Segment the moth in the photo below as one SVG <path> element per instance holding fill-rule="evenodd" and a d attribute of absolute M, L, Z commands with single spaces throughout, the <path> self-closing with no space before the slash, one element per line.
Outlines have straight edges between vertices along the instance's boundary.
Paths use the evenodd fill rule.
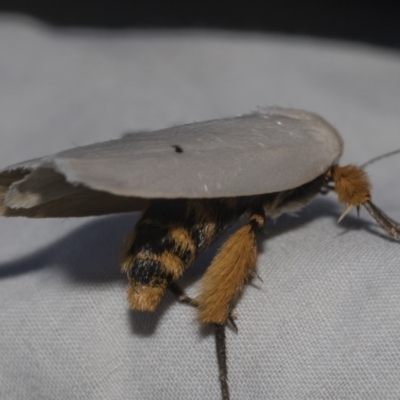
<path fill-rule="evenodd" d="M 266 220 L 302 208 L 321 192 L 334 191 L 345 208 L 340 220 L 353 208 L 359 210 L 362 205 L 392 239 L 400 240 L 400 225 L 391 219 L 371 201 L 371 185 L 363 168 L 352 165 L 338 166 L 343 149 L 343 140 L 335 128 L 318 115 L 300 110 L 277 108 L 268 108 L 248 115 L 189 124 L 151 132 L 140 132 L 127 135 L 123 138 L 67 150 L 56 154 L 15 164 L 0 171 L 0 216 L 53 217 L 75 217 L 141 210 L 142 216 L 126 242 L 121 268 L 128 278 L 127 296 L 130 307 L 135 310 L 152 311 L 156 309 L 166 291 L 171 290 L 181 302 L 190 304 L 197 309 L 199 323 L 214 325 L 222 398 L 229 399 L 225 337 L 225 327 L 228 323 L 235 327 L 234 307 L 247 281 L 256 276 L 257 250 L 256 237 L 263 229 Z M 189 266 L 243 215 L 247 221 L 227 238 L 204 274 L 199 295 L 190 299 L 176 282 Z"/>

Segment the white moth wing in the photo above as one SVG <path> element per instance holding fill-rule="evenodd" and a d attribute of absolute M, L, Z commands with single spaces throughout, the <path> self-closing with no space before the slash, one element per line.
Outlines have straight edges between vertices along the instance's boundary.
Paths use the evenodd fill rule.
<path fill-rule="evenodd" d="M 152 132 L 140 132 L 131 134 L 119 139 L 71 149 L 46 157 L 32 160 L 11 166 L 0 172 L 0 215 L 22 215 L 31 217 L 96 215 L 141 209 L 146 203 L 145 199 L 158 198 L 207 198 L 254 195 L 281 191 L 297 187 L 317 177 L 338 161 L 342 153 L 343 145 L 341 137 L 331 125 L 315 114 L 299 110 L 269 108 L 257 113 L 236 117 L 189 124 Z"/>

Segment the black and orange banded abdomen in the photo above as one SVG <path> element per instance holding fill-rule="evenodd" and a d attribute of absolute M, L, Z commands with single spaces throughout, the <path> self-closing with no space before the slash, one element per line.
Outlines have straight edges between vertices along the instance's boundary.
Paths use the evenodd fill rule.
<path fill-rule="evenodd" d="M 246 198 L 228 198 L 226 199 L 183 200 L 158 200 L 151 202 L 149 207 L 138 222 L 134 232 L 128 241 L 123 259 L 122 270 L 127 273 L 129 279 L 128 300 L 132 309 L 154 311 L 170 282 L 176 280 L 182 275 L 186 268 L 190 266 L 201 252 L 208 248 L 246 209 L 250 200 Z"/>

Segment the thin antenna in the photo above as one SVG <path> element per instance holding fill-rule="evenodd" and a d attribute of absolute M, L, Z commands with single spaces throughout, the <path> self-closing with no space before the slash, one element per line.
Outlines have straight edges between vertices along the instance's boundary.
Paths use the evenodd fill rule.
<path fill-rule="evenodd" d="M 364 168 L 369 165 L 377 161 L 390 156 L 400 153 L 400 149 L 399 149 L 392 151 L 379 156 L 373 158 L 360 166 L 362 168 Z"/>
<path fill-rule="evenodd" d="M 397 240 L 400 240 L 400 224 L 390 218 L 381 210 L 375 205 L 371 201 L 367 201 L 363 205 L 370 214 L 376 221 L 386 232 L 389 236 Z M 361 165 L 361 168 L 364 168 L 369 165 L 377 161 L 390 156 L 400 153 L 400 149 L 398 149 L 373 158 L 367 162 Z"/>
<path fill-rule="evenodd" d="M 390 218 L 381 210 L 370 201 L 367 201 L 364 206 L 370 214 L 377 222 L 386 232 L 389 236 L 397 240 L 400 240 L 400 224 Z"/>

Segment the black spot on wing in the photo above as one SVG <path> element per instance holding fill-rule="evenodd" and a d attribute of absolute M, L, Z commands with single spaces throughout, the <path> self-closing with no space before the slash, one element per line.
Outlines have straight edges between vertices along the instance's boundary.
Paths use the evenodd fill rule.
<path fill-rule="evenodd" d="M 171 145 L 173 146 L 170 146 L 174 148 L 176 153 L 182 153 L 184 152 L 181 146 L 179 145 Z"/>

